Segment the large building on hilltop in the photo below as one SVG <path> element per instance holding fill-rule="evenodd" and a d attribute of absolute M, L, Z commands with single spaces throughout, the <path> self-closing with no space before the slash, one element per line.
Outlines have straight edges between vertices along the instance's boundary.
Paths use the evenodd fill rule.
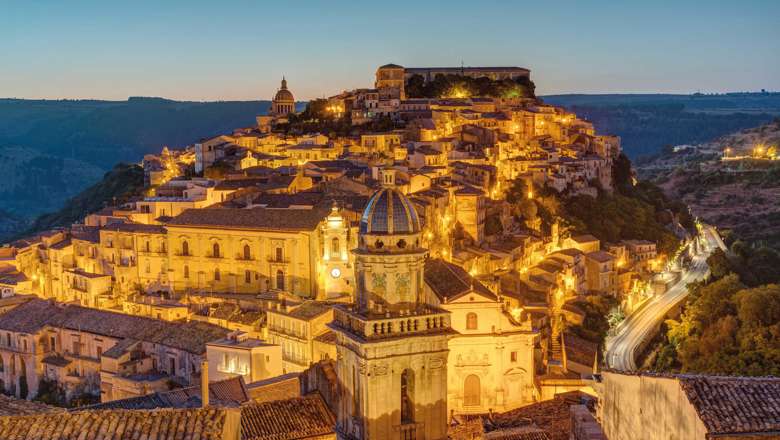
<path fill-rule="evenodd" d="M 486 77 L 492 80 L 501 80 L 508 79 L 515 80 L 521 78 L 530 78 L 530 70 L 523 67 L 505 66 L 503 67 L 416 67 L 404 68 L 404 77 L 406 81 L 414 75 L 421 75 L 426 82 L 432 81 L 438 75 L 456 75 L 477 78 Z"/>
<path fill-rule="evenodd" d="M 406 100 L 405 83 L 415 75 L 421 76 L 425 82 L 433 81 L 437 75 L 456 75 L 477 78 L 485 77 L 495 81 L 508 79 L 512 80 L 523 79 L 530 79 L 530 70 L 525 68 L 509 66 L 505 67 L 405 67 L 391 63 L 380 66 L 376 72 L 375 88 L 379 91 L 379 99 L 393 99 Z"/>

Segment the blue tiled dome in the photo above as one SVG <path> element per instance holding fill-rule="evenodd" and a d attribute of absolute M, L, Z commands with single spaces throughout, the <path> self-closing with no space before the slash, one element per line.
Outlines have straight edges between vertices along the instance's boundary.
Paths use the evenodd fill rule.
<path fill-rule="evenodd" d="M 371 197 L 363 213 L 360 223 L 360 234 L 412 234 L 420 232 L 420 223 L 415 208 L 405 196 L 393 188 L 381 188 Z"/>

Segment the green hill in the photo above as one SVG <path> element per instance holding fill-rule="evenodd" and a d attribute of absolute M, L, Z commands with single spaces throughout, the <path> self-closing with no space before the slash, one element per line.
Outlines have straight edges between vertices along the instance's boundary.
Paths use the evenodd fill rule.
<path fill-rule="evenodd" d="M 267 101 L 215 102 L 179 102 L 156 98 L 131 98 L 126 101 L 0 99 L 0 171 L 5 178 L 0 191 L 0 239 L 24 229 L 38 215 L 58 209 L 68 199 L 96 182 L 118 162 L 137 163 L 148 153 L 159 153 L 163 146 L 182 147 L 208 136 L 231 132 L 233 128 L 255 124 L 255 115 L 266 113 L 271 104 Z"/>

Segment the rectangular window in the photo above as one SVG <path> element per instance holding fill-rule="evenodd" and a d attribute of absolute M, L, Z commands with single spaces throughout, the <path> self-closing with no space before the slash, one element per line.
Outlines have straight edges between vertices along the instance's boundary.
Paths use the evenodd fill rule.
<path fill-rule="evenodd" d="M 512 351 L 510 355 L 511 362 L 517 362 L 517 353 L 516 351 Z"/>

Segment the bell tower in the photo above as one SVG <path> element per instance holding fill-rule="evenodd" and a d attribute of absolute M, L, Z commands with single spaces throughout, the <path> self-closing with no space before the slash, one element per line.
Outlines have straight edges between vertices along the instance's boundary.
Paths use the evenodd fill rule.
<path fill-rule="evenodd" d="M 409 200 L 394 187 L 394 170 L 383 170 L 380 179 L 383 185 L 370 199 L 361 218 L 357 248 L 352 251 L 355 257 L 356 286 L 356 302 L 352 305 L 337 306 L 331 326 L 337 336 L 337 369 L 341 384 L 341 397 L 337 415 L 339 432 L 344 436 L 358 439 L 431 440 L 445 439 L 447 435 L 447 373 L 448 339 L 452 333 L 449 312 L 428 303 L 423 292 L 423 272 L 427 249 L 420 247 L 420 223 L 415 209 Z"/>
<path fill-rule="evenodd" d="M 322 264 L 320 274 L 324 294 L 322 299 L 337 299 L 347 295 L 352 296 L 354 286 L 352 282 L 354 278 L 353 266 L 349 261 L 349 252 L 351 241 L 348 222 L 342 216 L 338 206 L 335 201 L 321 229 L 323 243 L 322 248 Z"/>

